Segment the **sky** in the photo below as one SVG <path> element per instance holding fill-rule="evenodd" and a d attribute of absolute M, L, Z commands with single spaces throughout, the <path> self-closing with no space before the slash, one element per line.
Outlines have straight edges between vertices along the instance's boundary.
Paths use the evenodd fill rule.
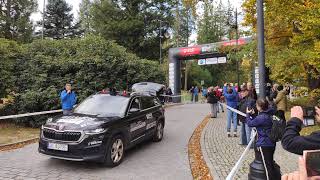
<path fill-rule="evenodd" d="M 43 7 L 44 1 L 47 2 L 47 0 L 38 0 L 38 10 L 37 12 L 32 14 L 31 16 L 31 20 L 35 22 L 41 20 L 42 16 L 41 13 L 43 9 Z M 79 6 L 81 2 L 81 0 L 66 0 L 67 3 L 72 6 L 72 13 L 73 13 L 75 18 L 78 18 L 79 16 Z M 238 8 L 238 11 L 241 12 L 241 5 L 243 1 L 244 0 L 230 0 L 231 4 L 236 8 Z M 197 37 L 197 33 L 195 32 L 191 35 L 190 40 L 191 42 L 195 40 Z M 202 13 L 202 11 L 199 4 L 197 13 L 200 14 Z M 227 3 L 227 0 L 222 0 L 223 3 Z M 240 22 L 242 18 L 241 18 L 242 16 L 240 14 Z"/>

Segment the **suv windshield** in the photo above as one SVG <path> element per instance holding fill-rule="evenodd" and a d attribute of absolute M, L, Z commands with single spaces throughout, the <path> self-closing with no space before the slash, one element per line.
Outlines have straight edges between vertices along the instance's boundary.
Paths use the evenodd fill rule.
<path fill-rule="evenodd" d="M 86 114 L 90 115 L 111 116 L 123 116 L 125 113 L 127 105 L 129 101 L 129 98 L 124 97 L 120 96 L 100 95 L 93 95 L 95 96 L 91 96 L 82 102 L 74 111 L 76 113 Z"/>

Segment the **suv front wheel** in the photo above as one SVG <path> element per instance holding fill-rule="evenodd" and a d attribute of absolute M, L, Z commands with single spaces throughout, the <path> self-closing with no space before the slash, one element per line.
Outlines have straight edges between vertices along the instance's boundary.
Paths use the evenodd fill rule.
<path fill-rule="evenodd" d="M 114 167 L 120 164 L 122 161 L 124 157 L 124 149 L 125 151 L 124 145 L 125 147 L 123 138 L 121 135 L 117 135 L 113 137 L 112 137 L 107 146 L 106 157 L 105 155 L 104 165 L 108 166 L 109 167 Z"/>

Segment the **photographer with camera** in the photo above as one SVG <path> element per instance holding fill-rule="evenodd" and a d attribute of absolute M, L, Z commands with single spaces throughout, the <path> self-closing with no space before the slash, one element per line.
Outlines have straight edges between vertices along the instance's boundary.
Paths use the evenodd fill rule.
<path fill-rule="evenodd" d="M 320 149 L 320 131 L 313 132 L 313 133 L 307 136 L 301 136 L 299 132 L 300 132 L 303 124 L 304 119 L 304 115 L 302 107 L 298 106 L 296 106 L 291 109 L 291 118 L 287 123 L 287 125 L 281 142 L 283 147 L 283 148 L 292 153 L 302 155 L 304 150 L 315 150 Z M 320 109 L 317 107 L 315 107 L 315 119 L 319 124 L 320 122 Z"/>

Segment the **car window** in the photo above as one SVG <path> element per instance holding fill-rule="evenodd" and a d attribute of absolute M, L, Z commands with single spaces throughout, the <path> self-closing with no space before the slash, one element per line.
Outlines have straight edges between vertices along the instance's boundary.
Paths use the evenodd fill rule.
<path fill-rule="evenodd" d="M 155 97 L 153 100 L 154 105 L 157 106 L 162 105 L 159 99 Z"/>
<path fill-rule="evenodd" d="M 156 106 L 154 104 L 153 97 L 142 97 L 141 99 L 142 109 L 146 109 Z"/>
<path fill-rule="evenodd" d="M 140 109 L 140 102 L 139 98 L 135 98 L 132 100 L 131 107 L 128 109 L 134 109 L 132 108 L 139 109 Z"/>
<path fill-rule="evenodd" d="M 115 116 L 123 116 L 124 114 L 129 101 L 129 98 L 124 97 L 120 96 L 100 95 L 95 95 L 89 97 L 82 102 L 74 111 L 76 113 L 92 115 L 96 115 Z"/>

